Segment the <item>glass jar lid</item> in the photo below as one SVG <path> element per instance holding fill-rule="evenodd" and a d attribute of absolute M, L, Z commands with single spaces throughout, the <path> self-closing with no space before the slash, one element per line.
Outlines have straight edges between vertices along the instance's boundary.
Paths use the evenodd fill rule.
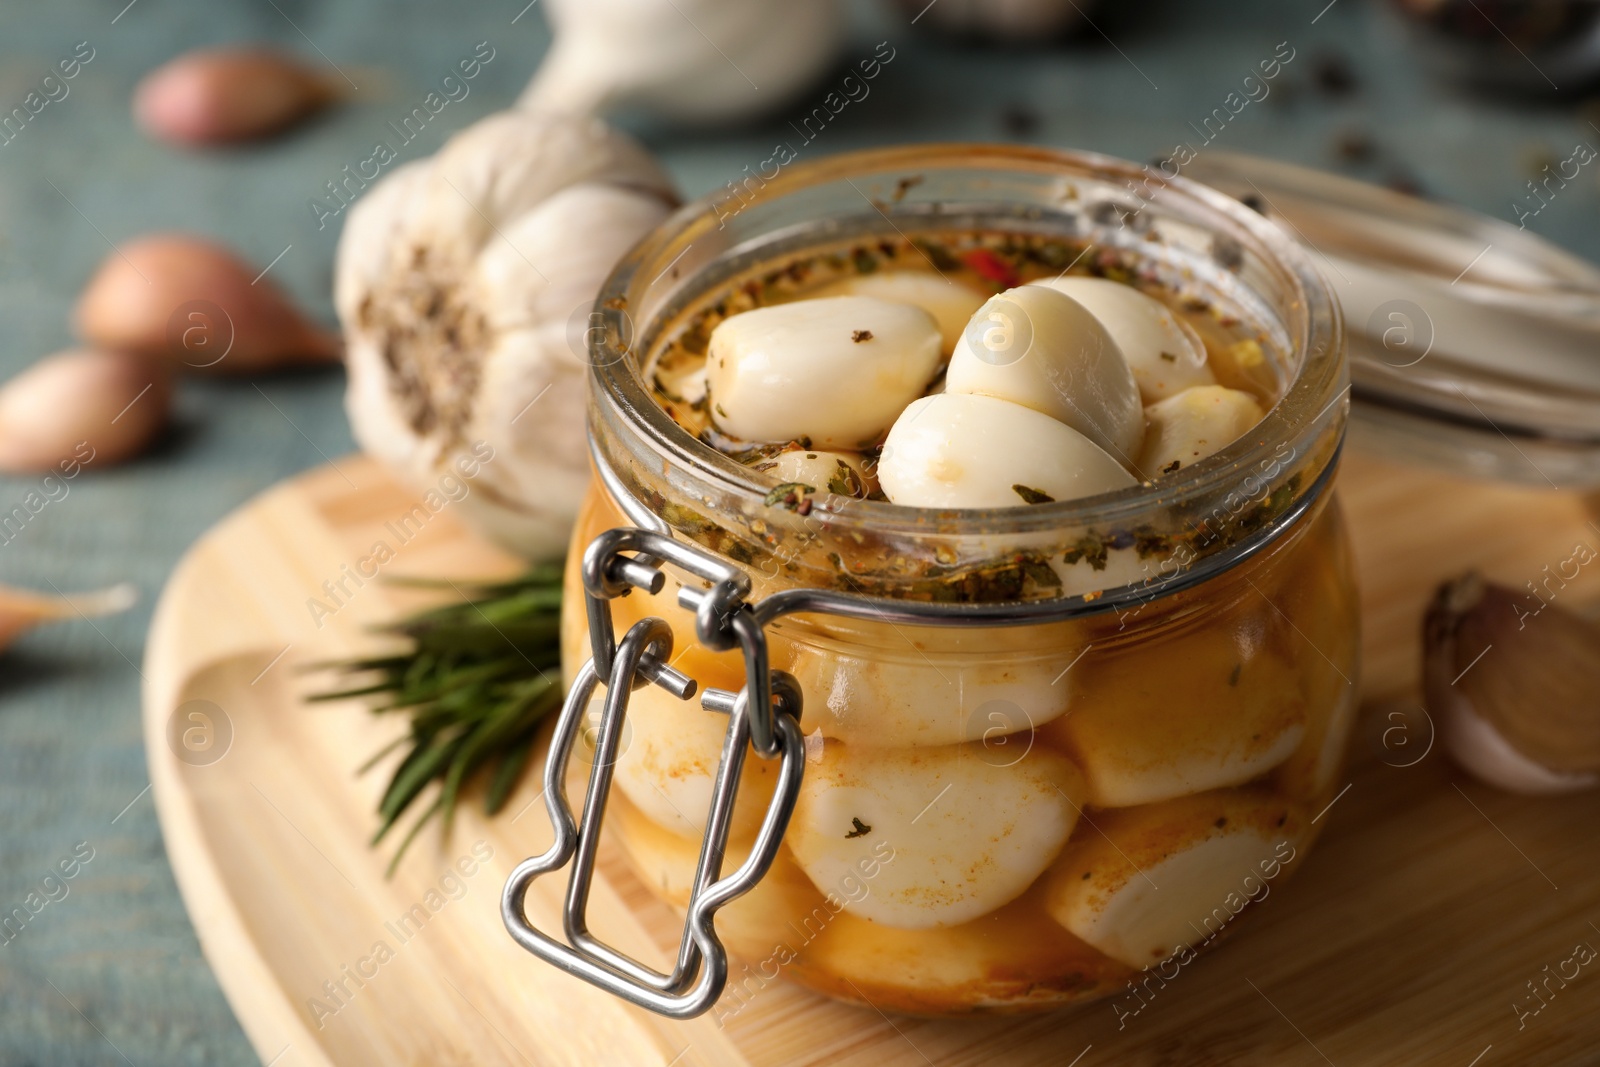
<path fill-rule="evenodd" d="M 1221 152 L 1206 154 L 1184 167 L 1184 175 L 1237 198 L 1276 222 L 1311 251 L 1342 307 L 1347 327 L 1356 430 L 1394 456 L 1471 474 L 1533 484 L 1578 487 L 1600 486 L 1600 269 L 1524 229 L 1465 209 L 1417 199 L 1362 182 L 1278 161 Z"/>

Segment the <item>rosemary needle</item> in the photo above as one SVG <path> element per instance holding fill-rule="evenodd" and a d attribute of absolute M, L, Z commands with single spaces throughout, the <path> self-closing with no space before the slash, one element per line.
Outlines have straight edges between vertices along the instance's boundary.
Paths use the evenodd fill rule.
<path fill-rule="evenodd" d="M 409 718 L 409 731 L 379 751 L 360 770 L 364 773 L 396 749 L 406 752 L 392 774 L 379 805 L 374 846 L 383 840 L 432 782 L 440 784 L 438 792 L 404 834 L 389 867 L 390 875 L 420 830 L 437 815 L 447 834 L 461 793 L 487 775 L 484 807 L 491 816 L 501 809 L 528 766 L 540 721 L 562 703 L 559 645 L 562 566 L 560 561 L 538 565 L 516 580 L 472 586 L 465 601 L 428 609 L 377 629 L 408 644 L 401 652 L 314 665 L 339 672 L 346 685 L 308 698 L 319 703 L 365 696 L 382 698 L 371 707 L 374 714 L 402 714 Z M 398 584 L 421 588 L 456 589 L 458 583 L 405 579 Z"/>

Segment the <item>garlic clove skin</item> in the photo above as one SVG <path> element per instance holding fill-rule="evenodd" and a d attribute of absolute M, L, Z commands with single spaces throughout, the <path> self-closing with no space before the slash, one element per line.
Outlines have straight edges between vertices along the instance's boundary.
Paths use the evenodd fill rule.
<path fill-rule="evenodd" d="M 137 601 L 137 592 L 133 584 L 124 583 L 101 590 L 64 596 L 53 596 L 0 585 L 0 650 L 4 650 L 21 634 L 40 624 L 61 619 L 83 617 L 88 618 L 117 614 L 130 608 Z"/>
<path fill-rule="evenodd" d="M 61 352 L 45 358 L 0 388 L 0 470 L 16 473 L 52 472 L 82 463 L 109 465 L 127 460 L 141 453 L 167 426 L 171 399 L 169 374 L 163 364 L 135 355 L 84 349 Z"/>
<path fill-rule="evenodd" d="M 1136 380 L 1115 341 L 1096 317 L 1080 303 L 1044 285 L 1026 285 L 1008 291 L 987 301 L 974 316 L 955 349 L 946 377 L 947 393 L 985 395 L 1033 409 L 1075 429 L 1133 471 L 1146 431 Z"/>
<path fill-rule="evenodd" d="M 940 363 L 940 335 L 933 317 L 920 308 L 867 297 L 832 297 L 767 306 L 729 317 L 712 330 L 706 363 L 712 418 L 719 431 L 750 442 L 809 441 L 810 446 L 826 450 L 854 450 L 874 443 L 906 405 L 921 395 Z"/>
<path fill-rule="evenodd" d="M 104 260 L 80 296 L 74 315 L 76 331 L 93 345 L 164 360 L 176 369 L 244 375 L 296 365 L 333 363 L 342 358 L 339 340 L 306 319 L 261 272 L 213 241 L 176 234 L 159 234 L 128 242 Z"/>
<path fill-rule="evenodd" d="M 839 296 L 863 296 L 921 307 L 934 318 L 940 332 L 943 354 L 948 357 L 953 351 L 969 321 L 987 299 L 989 295 L 962 283 L 926 271 L 905 270 L 901 271 L 879 271 L 871 274 L 855 275 L 827 284 L 807 294 L 808 298 Z"/>
<path fill-rule="evenodd" d="M 876 472 L 887 497 L 898 505 L 938 508 L 1001 508 L 1043 502 L 1038 493 L 1055 501 L 1075 499 L 1137 485 L 1124 468 L 1077 430 L 1029 408 L 984 395 L 945 393 L 921 398 L 907 407 L 891 428 Z"/>
<path fill-rule="evenodd" d="M 544 11 L 555 32 L 553 44 L 518 102 L 518 109 L 547 114 L 594 114 L 634 105 L 675 121 L 698 124 L 732 123 L 783 106 L 830 67 L 843 41 L 846 20 L 836 0 L 622 0 L 545 0 Z"/>
<path fill-rule="evenodd" d="M 561 553 L 590 477 L 584 427 L 590 310 L 596 293 L 617 259 L 671 210 L 671 181 L 641 147 L 593 119 L 511 113 L 495 114 L 457 135 L 434 157 L 397 169 L 350 209 L 339 247 L 334 299 L 349 342 L 347 409 L 358 443 L 419 491 L 434 488 L 445 474 L 466 478 L 470 491 L 454 508 L 479 531 L 523 557 L 540 558 Z"/>
<path fill-rule="evenodd" d="M 786 451 L 765 462 L 756 464 L 754 468 L 779 484 L 799 483 L 807 486 L 817 495 L 831 494 L 863 499 L 877 488 L 877 482 L 871 471 L 866 457 L 859 453 L 802 450 Z"/>
<path fill-rule="evenodd" d="M 1151 479 L 1187 467 L 1217 452 L 1246 434 L 1264 418 L 1264 412 L 1254 397 L 1247 393 L 1217 385 L 1193 387 L 1145 408 L 1148 430 L 1138 465 Z"/>
<path fill-rule="evenodd" d="M 846 904 L 846 911 L 873 922 L 908 929 L 957 925 L 993 911 L 1019 896 L 1054 860 L 1076 824 L 1082 788 L 1075 768 L 1063 758 L 1037 746 L 1022 761 L 1004 767 L 990 764 L 982 744 L 908 749 L 883 749 L 825 741 L 815 762 L 810 757 L 786 840 L 800 867 L 820 889 L 830 890 L 886 846 L 894 851 L 863 899 Z"/>
<path fill-rule="evenodd" d="M 1146 406 L 1195 386 L 1216 384 L 1203 342 L 1193 328 L 1178 319 L 1165 304 L 1127 284 L 1100 278 L 1064 275 L 1054 279 L 1032 283 L 1050 288 L 1077 301 L 1099 320 L 1116 343 L 1134 377 Z"/>
<path fill-rule="evenodd" d="M 144 77 L 135 90 L 133 109 L 136 121 L 150 135 L 170 143 L 200 145 L 246 141 L 276 134 L 326 107 L 341 95 L 336 86 L 327 78 L 289 56 L 262 49 L 224 48 L 189 52 L 174 59 Z"/>
<path fill-rule="evenodd" d="M 1273 882 L 1295 858 L 1301 815 L 1273 795 L 1244 790 L 1226 790 L 1096 815 L 1098 833 L 1081 835 L 1064 853 L 1050 874 L 1047 909 L 1063 927 L 1107 955 L 1133 968 L 1145 968 L 1220 934 L 1246 905 L 1266 898 Z"/>
<path fill-rule="evenodd" d="M 1487 783 L 1510 792 L 1536 795 L 1574 792 L 1600 785 L 1600 638 L 1599 625 L 1533 593 L 1521 594 L 1469 574 L 1441 586 L 1424 619 L 1423 679 L 1427 708 L 1436 717 L 1445 749 L 1464 768 Z M 1574 555 L 1580 566 L 1596 556 L 1582 544 Z M 1560 595 L 1547 584 L 1545 594 Z"/>

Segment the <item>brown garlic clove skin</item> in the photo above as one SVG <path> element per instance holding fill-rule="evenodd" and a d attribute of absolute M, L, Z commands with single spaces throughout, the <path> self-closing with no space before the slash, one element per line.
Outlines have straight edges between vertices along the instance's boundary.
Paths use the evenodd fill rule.
<path fill-rule="evenodd" d="M 61 352 L 42 360 L 0 388 L 0 470 L 15 473 L 76 473 L 76 466 L 92 463 L 97 466 L 119 463 L 142 452 L 166 426 L 170 410 L 170 376 L 165 364 L 135 355 L 86 349 Z"/>
<path fill-rule="evenodd" d="M 199 50 L 177 57 L 144 77 L 135 91 L 133 110 L 137 124 L 153 137 L 173 144 L 202 145 L 246 141 L 274 135 L 322 110 L 341 95 L 331 80 L 291 58 L 266 49 Z"/>
<path fill-rule="evenodd" d="M 4 650 L 21 634 L 42 623 L 65 618 L 102 616 L 119 613 L 132 605 L 137 599 L 136 589 L 130 584 L 125 583 L 105 589 L 88 593 L 54 596 L 4 586 L 0 586 L 0 651 Z"/>
<path fill-rule="evenodd" d="M 223 246 L 205 240 L 176 234 L 148 236 L 125 244 L 106 258 L 81 295 L 74 314 L 78 333 L 95 345 L 164 360 L 176 369 L 209 373 L 245 375 L 297 365 L 332 363 L 343 358 L 339 339 L 306 319 L 270 281 Z"/>
<path fill-rule="evenodd" d="M 1558 794 L 1600 786 L 1600 626 L 1563 608 L 1485 581 L 1475 573 L 1441 586 L 1424 621 L 1424 690 L 1429 710 L 1438 719 L 1445 748 L 1462 767 L 1489 784 L 1517 794 Z"/>

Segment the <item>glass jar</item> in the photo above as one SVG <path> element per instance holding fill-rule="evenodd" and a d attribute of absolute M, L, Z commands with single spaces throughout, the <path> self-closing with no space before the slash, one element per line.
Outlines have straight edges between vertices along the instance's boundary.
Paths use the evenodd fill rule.
<path fill-rule="evenodd" d="M 799 610 L 766 621 L 770 666 L 794 677 L 803 696 L 804 770 L 786 832 L 759 884 L 716 914 L 715 930 L 734 956 L 717 1011 L 726 1017 L 779 976 L 887 1011 L 937 1015 L 1044 1008 L 1119 991 L 1143 968 L 1175 968 L 1237 927 L 1242 915 L 1303 865 L 1319 812 L 1334 798 L 1356 704 L 1358 616 L 1346 535 L 1331 490 L 1348 410 L 1343 338 L 1333 299 L 1304 253 L 1246 207 L 1208 189 L 1103 156 L 1018 147 L 920 146 L 845 155 L 748 181 L 678 213 L 622 261 L 602 292 L 591 332 L 590 440 L 599 473 L 573 535 L 562 656 L 570 684 L 592 652 L 582 561 L 590 542 L 610 529 L 646 524 L 748 576 L 748 601 L 825 589 L 862 606 L 850 615 Z M 822 493 L 796 506 L 760 474 L 690 435 L 657 400 L 650 361 L 719 299 L 759 291 L 799 257 L 824 249 L 835 263 L 915 247 L 926 234 L 1002 235 L 1040 249 L 1051 267 L 1068 256 L 1161 295 L 1275 399 L 1264 421 L 1230 447 L 1156 482 L 1087 499 L 1005 509 L 937 511 Z M 615 750 L 607 823 L 645 885 L 680 908 L 689 905 L 728 717 L 649 684 L 633 691 Z M 712 583 L 667 562 L 665 586 L 610 600 L 616 634 L 649 617 L 664 619 L 672 634 L 671 666 L 706 688 L 739 692 L 748 679 L 742 653 L 704 647 L 678 589 L 704 594 Z M 729 866 L 746 858 L 781 777 L 779 760 L 747 756 L 726 840 Z"/>

